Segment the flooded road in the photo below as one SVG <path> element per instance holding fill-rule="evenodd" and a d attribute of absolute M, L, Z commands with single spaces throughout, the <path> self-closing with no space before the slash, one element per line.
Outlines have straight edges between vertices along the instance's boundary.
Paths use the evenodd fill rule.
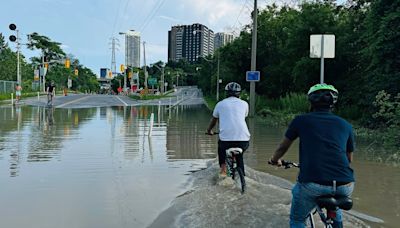
<path fill-rule="evenodd" d="M 81 109 L 50 109 L 23 106 L 18 108 L 0 107 L 0 215 L 1 227 L 147 227 L 166 209 L 175 198 L 191 189 L 190 173 L 204 169 L 216 156 L 215 150 L 217 139 L 203 134 L 212 114 L 203 106 L 178 106 L 172 109 L 163 106 L 125 107 L 112 107 Z M 394 222 L 400 219 L 400 168 L 357 159 L 363 155 L 362 150 L 356 152 L 354 165 L 357 181 L 354 197 L 356 210 L 383 219 L 387 223 L 375 227 L 396 227 Z M 245 156 L 246 165 L 256 170 L 271 173 L 295 181 L 296 170 L 279 170 L 266 165 L 266 161 L 283 135 L 283 129 L 270 127 L 258 121 L 250 121 L 249 125 L 253 136 L 249 151 Z M 155 116 L 155 123 L 151 137 L 149 137 L 149 117 L 152 112 Z M 297 145 L 288 154 L 289 159 L 296 160 Z"/>

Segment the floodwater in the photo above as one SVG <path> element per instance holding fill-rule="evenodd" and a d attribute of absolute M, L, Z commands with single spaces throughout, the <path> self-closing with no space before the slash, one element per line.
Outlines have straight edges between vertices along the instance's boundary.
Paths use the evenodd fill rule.
<path fill-rule="evenodd" d="M 155 106 L 133 107 L 115 107 L 80 109 L 48 109 L 24 106 L 15 108 L 7 107 L 0 107 L 0 227 L 144 227 L 148 226 L 166 209 L 175 198 L 190 189 L 189 174 L 206 168 L 208 162 L 215 158 L 216 138 L 203 134 L 212 114 L 203 106 L 179 106 L 173 109 Z M 359 142 L 354 165 L 357 183 L 353 198 L 355 202 L 354 210 L 385 220 L 385 224 L 370 224 L 375 227 L 395 227 L 400 218 L 400 168 L 364 160 L 363 150 L 368 144 Z M 245 157 L 246 165 L 256 170 L 270 173 L 294 181 L 296 173 L 296 169 L 286 170 L 278 169 L 266 165 L 267 160 L 283 135 L 284 129 L 272 127 L 255 120 L 248 122 L 253 136 L 249 150 Z M 288 153 L 287 157 L 292 160 L 296 160 L 297 144 Z M 154 112 L 154 124 L 150 138 L 149 118 Z"/>

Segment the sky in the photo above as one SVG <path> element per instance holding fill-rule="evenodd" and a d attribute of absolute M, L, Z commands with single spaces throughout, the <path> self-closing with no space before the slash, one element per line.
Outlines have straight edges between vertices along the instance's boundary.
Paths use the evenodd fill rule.
<path fill-rule="evenodd" d="M 6 37 L 14 33 L 8 27 L 10 23 L 16 24 L 22 38 L 21 43 L 27 43 L 26 35 L 35 32 L 48 37 L 52 40 L 61 43 L 63 49 L 67 54 L 71 54 L 78 58 L 83 65 L 91 69 L 98 75 L 101 68 L 111 68 L 111 37 L 119 39 L 119 47 L 116 51 L 116 63 L 118 72 L 120 64 L 124 64 L 124 36 L 118 34 L 129 30 L 135 30 L 141 32 L 141 42 L 146 41 L 146 63 L 148 64 L 160 61 L 166 62 L 168 53 L 168 31 L 173 25 L 200 23 L 205 25 L 215 32 L 232 32 L 238 34 L 243 26 L 251 22 L 250 13 L 253 7 L 253 0 L 3 0 L 0 9 L 0 32 Z M 266 4 L 288 2 L 294 2 L 289 0 L 258 0 L 258 8 L 264 8 Z M 23 45 L 22 54 L 28 58 L 32 56 L 39 56 L 39 52 L 28 50 Z M 143 47 L 141 52 L 141 66 L 143 63 Z M 15 51 L 15 44 L 9 43 L 10 47 Z"/>

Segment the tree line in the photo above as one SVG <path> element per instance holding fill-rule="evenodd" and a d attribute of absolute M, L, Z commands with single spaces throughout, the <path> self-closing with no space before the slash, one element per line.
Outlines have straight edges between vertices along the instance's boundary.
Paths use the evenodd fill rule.
<path fill-rule="evenodd" d="M 32 87 L 34 80 L 34 70 L 38 69 L 42 66 L 44 61 L 47 70 L 46 76 L 46 81 L 54 81 L 58 88 L 63 88 L 67 87 L 68 78 L 72 80 L 72 90 L 85 91 L 97 91 L 99 87 L 95 74 L 88 68 L 82 65 L 77 58 L 70 54 L 68 55 L 62 50 L 61 43 L 53 41 L 46 36 L 43 36 L 35 32 L 27 35 L 27 47 L 31 50 L 39 50 L 41 55 L 32 57 L 28 63 L 24 55 L 20 54 L 21 73 L 22 85 L 24 91 L 32 91 L 36 89 Z M 17 69 L 17 53 L 11 50 L 8 43 L 3 35 L 0 32 L 0 80 L 16 81 Z M 65 63 L 67 58 L 71 63 L 69 68 L 66 68 Z"/>
<path fill-rule="evenodd" d="M 379 91 L 384 91 L 394 98 L 400 91 L 400 0 L 352 0 L 340 5 L 331 0 L 323 1 L 305 1 L 296 7 L 271 5 L 258 13 L 257 69 L 261 72 L 261 81 L 256 84 L 256 93 L 260 96 L 270 99 L 276 99 L 292 93 L 306 93 L 309 87 L 319 82 L 320 68 L 320 59 L 313 59 L 309 57 L 309 40 L 311 34 L 334 34 L 336 39 L 335 59 L 325 59 L 325 82 L 336 86 L 340 93 L 340 103 L 338 108 L 358 109 L 354 118 L 361 118 L 365 113 L 370 114 L 376 110 L 373 104 Z M 241 32 L 240 36 L 231 43 L 217 50 L 212 62 L 201 62 L 201 74 L 198 78 L 197 83 L 205 93 L 215 93 L 217 60 L 219 54 L 220 60 L 220 77 L 224 82 L 237 81 L 248 90 L 250 85 L 245 80 L 245 72 L 249 70 L 251 58 L 251 25 L 247 25 Z"/>

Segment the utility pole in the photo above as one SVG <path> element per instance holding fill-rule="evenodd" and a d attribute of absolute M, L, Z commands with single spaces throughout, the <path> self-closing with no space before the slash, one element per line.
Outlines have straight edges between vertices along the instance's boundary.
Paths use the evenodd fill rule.
<path fill-rule="evenodd" d="M 257 13 L 258 15 L 257 6 L 257 0 L 254 0 L 253 20 L 253 24 L 252 41 L 251 60 L 251 71 L 256 71 L 256 59 L 257 39 Z M 255 82 L 251 80 L 250 85 L 250 117 L 254 117 L 255 111 Z"/>
<path fill-rule="evenodd" d="M 120 49 L 118 49 L 119 42 L 118 44 L 119 40 L 117 38 L 113 37 L 111 39 L 111 48 L 112 52 L 111 63 L 111 68 L 110 68 L 112 72 L 112 74 L 116 74 L 116 66 L 115 51 Z"/>
<path fill-rule="evenodd" d="M 165 91 L 164 90 L 164 85 L 165 81 L 164 83 L 164 77 L 165 67 L 162 67 L 161 82 L 162 83 L 161 86 L 161 95 L 163 95 Z"/>
<path fill-rule="evenodd" d="M 143 42 L 143 47 L 144 57 L 143 55 L 144 59 L 144 65 L 145 81 L 145 88 L 147 91 L 148 86 L 147 83 L 148 75 L 146 63 L 145 47 L 145 43 L 147 42 Z"/>
<path fill-rule="evenodd" d="M 219 82 L 220 66 L 220 55 L 218 51 L 217 56 L 218 54 L 217 59 L 218 57 L 217 64 L 217 85 L 216 90 L 217 88 L 216 95 L 216 100 L 218 103 L 219 99 Z"/>

